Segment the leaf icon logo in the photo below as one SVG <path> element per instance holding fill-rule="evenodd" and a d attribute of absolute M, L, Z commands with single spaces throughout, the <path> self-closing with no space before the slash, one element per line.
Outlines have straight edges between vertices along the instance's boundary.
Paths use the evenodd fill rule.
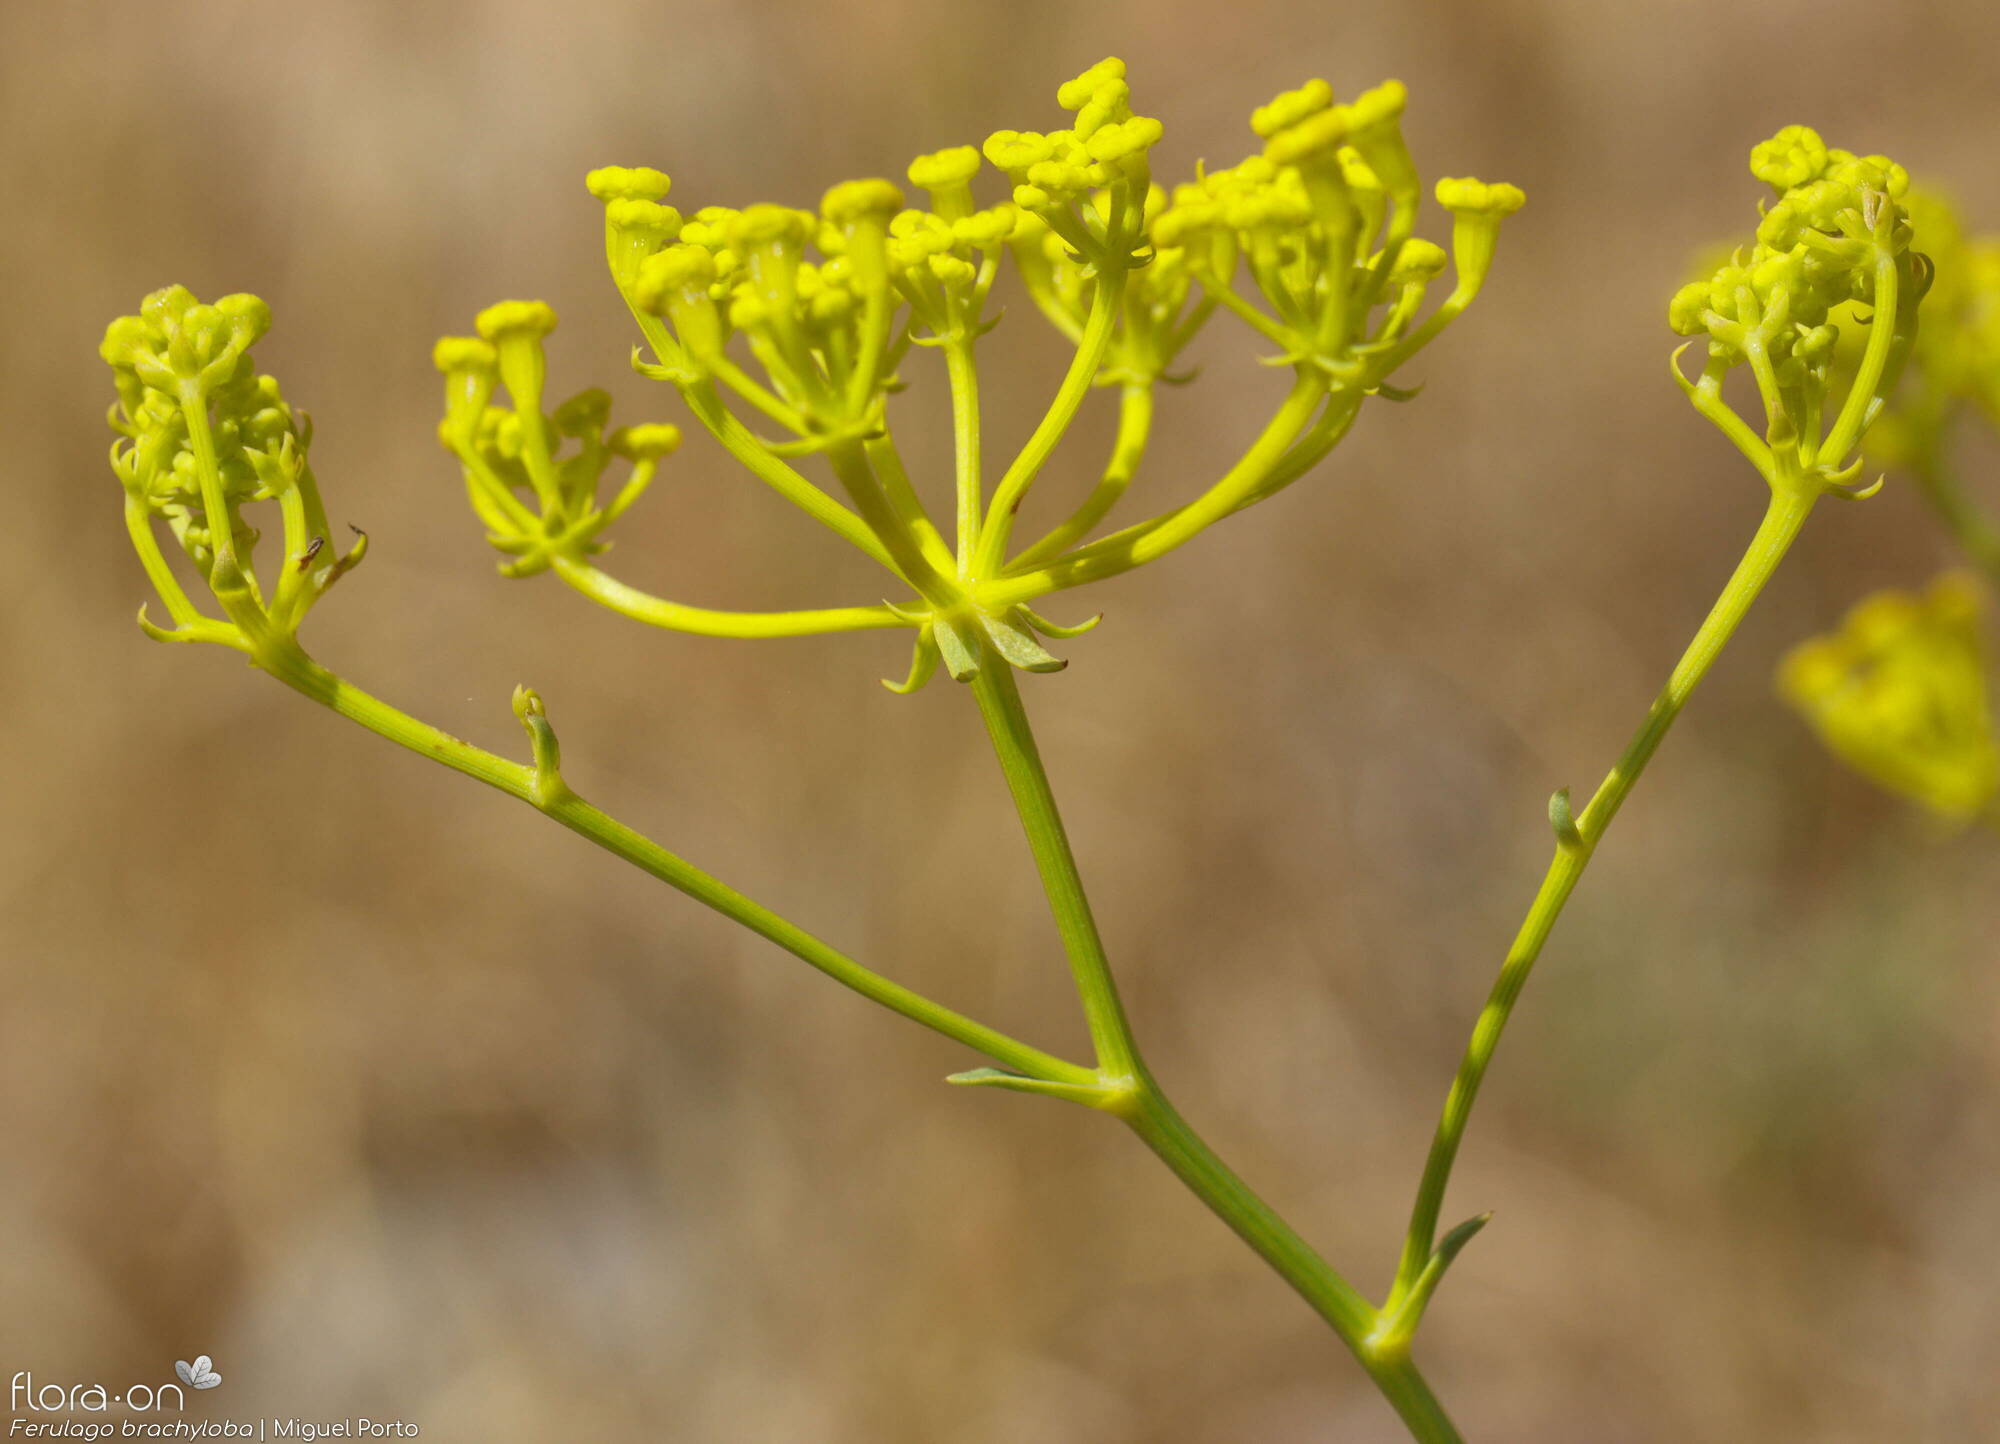
<path fill-rule="evenodd" d="M 197 1390 L 212 1389 L 222 1383 L 222 1376 L 213 1370 L 211 1356 L 199 1355 L 191 1364 L 186 1361 L 175 1361 L 175 1372 L 182 1382 Z"/>

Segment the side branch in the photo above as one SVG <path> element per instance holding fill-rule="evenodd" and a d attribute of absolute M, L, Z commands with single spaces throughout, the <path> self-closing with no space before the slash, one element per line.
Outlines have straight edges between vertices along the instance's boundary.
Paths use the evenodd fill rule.
<path fill-rule="evenodd" d="M 535 767 L 521 765 L 458 739 L 369 695 L 318 664 L 293 643 L 260 647 L 252 661 L 296 691 L 385 738 L 525 802 L 609 852 L 765 938 L 858 994 L 1031 1077 L 1062 1083 L 1092 1084 L 1095 1074 L 958 1013 L 880 975 L 696 867 L 561 786 L 550 788 Z"/>
<path fill-rule="evenodd" d="M 1513 943 L 1478 1020 L 1448 1094 L 1420 1182 L 1396 1279 L 1383 1313 L 1396 1314 L 1419 1286 L 1433 1255 L 1443 1199 L 1476 1097 L 1512 1010 L 1550 934 L 1602 838 L 1677 717 L 1789 549 L 1817 499 L 1816 491 L 1774 489 L 1771 503 L 1748 549 L 1628 746 L 1582 812 L 1571 819 L 1564 794 L 1550 812 L 1558 834 L 1557 852 Z"/>

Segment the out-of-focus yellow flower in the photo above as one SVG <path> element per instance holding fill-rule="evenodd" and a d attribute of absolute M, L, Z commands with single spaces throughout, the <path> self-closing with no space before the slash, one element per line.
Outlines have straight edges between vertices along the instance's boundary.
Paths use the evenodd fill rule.
<path fill-rule="evenodd" d="M 1948 573 L 1921 595 L 1892 590 L 1876 593 L 1854 607 L 1836 632 L 1804 642 L 1785 657 L 1778 671 L 1778 688 L 1834 753 L 1864 775 L 1947 819 L 1965 823 L 1993 805 L 2000 794 L 2000 742 L 1996 742 L 1988 698 L 1980 624 L 1980 590 L 1969 576 Z"/>

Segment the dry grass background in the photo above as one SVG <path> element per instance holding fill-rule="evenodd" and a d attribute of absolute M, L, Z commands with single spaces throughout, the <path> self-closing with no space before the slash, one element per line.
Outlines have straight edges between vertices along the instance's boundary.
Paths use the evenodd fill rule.
<path fill-rule="evenodd" d="M 162 1379 L 171 1359 L 210 1351 L 227 1382 L 198 1412 L 414 1418 L 435 1440 L 1389 1441 L 1395 1424 L 1311 1315 L 1130 1141 L 1087 1113 L 939 1086 L 961 1052 L 862 1003 L 504 800 L 344 726 L 214 652 L 147 646 L 130 623 L 143 583 L 118 527 L 95 343 L 103 322 L 160 283 L 263 293 L 279 319 L 261 354 L 320 425 L 316 457 L 335 517 L 371 531 L 372 558 L 313 619 L 314 649 L 362 683 L 469 737 L 518 751 L 506 696 L 523 679 L 548 696 L 579 788 L 887 971 L 1055 1046 L 1081 1042 L 1052 932 L 967 698 L 946 683 L 905 702 L 873 685 L 905 660 L 882 636 L 747 645 L 643 632 L 544 581 L 501 582 L 433 439 L 431 340 L 507 294 L 553 301 L 557 385 L 609 384 L 629 420 L 675 409 L 633 376 L 581 171 L 608 160 L 665 166 L 683 203 L 791 200 L 1002 126 L 1051 125 L 1055 83 L 1108 50 L 1126 55 L 1142 106 L 1167 118 L 1163 173 L 1244 153 L 1249 106 L 1315 72 L 1347 94 L 1390 73 L 1412 85 L 1411 140 L 1426 172 L 1504 176 L 1529 189 L 1485 298 L 1423 362 L 1419 403 L 1377 407 L 1313 480 L 1150 571 L 1099 591 L 1108 622 L 1028 692 L 1138 1024 L 1164 1080 L 1214 1142 L 1370 1292 L 1382 1289 L 1444 1081 L 1549 845 L 1540 812 L 1551 787 L 1595 783 L 1754 525 L 1759 487 L 1666 381 L 1663 305 L 1689 254 L 1747 217 L 1746 146 L 1795 118 L 1957 189 L 1977 223 L 1999 226 L 2000 12 L 1971 2 L 1339 3 L 487 4 L 65 3 L 0 9 L 0 415 L 10 501 L 0 569 L 0 757 L 0 1371 L 75 1382 Z M 1448 1210 L 1498 1213 L 1436 1305 L 1421 1352 L 1473 1438 L 1490 1441 L 1895 1441 L 2000 1439 L 2000 846 L 1942 835 L 1828 763 L 1769 695 L 1774 656 L 1873 586 L 1925 579 L 1948 555 L 1907 488 L 1862 507 L 1826 509 L 1659 760 L 1556 937 L 1491 1080 Z M 872 599 L 874 582 L 809 525 L 693 443 L 624 530 L 615 560 L 631 578 L 721 606 Z M 1276 396 L 1244 337 L 1218 323 L 1168 415 L 1146 490 L 1181 495 L 1226 462 Z M 1062 356 L 1024 302 L 987 345 L 995 439 L 1024 436 Z M 946 438 L 923 377 L 900 423 L 934 465 Z M 1080 488 L 1107 435 L 1095 417 L 1046 484 Z"/>

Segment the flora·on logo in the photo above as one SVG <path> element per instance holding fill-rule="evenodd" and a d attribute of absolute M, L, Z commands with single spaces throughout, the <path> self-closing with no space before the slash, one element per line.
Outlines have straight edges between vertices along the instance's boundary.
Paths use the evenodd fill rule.
<path fill-rule="evenodd" d="M 31 1412 L 70 1413 L 79 1412 L 104 1413 L 116 1403 L 138 1413 L 166 1408 L 170 1397 L 176 1410 L 185 1408 L 185 1391 L 173 1382 L 157 1386 L 138 1383 L 112 1394 L 101 1384 L 63 1386 L 54 1382 L 37 1384 L 30 1371 L 17 1371 L 10 1380 L 10 1408 L 14 1413 Z M 196 1371 L 183 1363 L 176 1366 L 182 1380 L 197 1388 L 213 1387 L 221 1378 L 208 1369 L 208 1358 L 197 1359 L 195 1368 L 204 1372 L 207 1382 L 199 1382 L 191 1376 Z"/>
<path fill-rule="evenodd" d="M 198 1355 L 191 1365 L 188 1361 L 176 1361 L 175 1370 L 181 1381 L 198 1390 L 214 1388 L 221 1383 L 221 1376 L 213 1370 L 211 1357 L 207 1355 Z"/>

